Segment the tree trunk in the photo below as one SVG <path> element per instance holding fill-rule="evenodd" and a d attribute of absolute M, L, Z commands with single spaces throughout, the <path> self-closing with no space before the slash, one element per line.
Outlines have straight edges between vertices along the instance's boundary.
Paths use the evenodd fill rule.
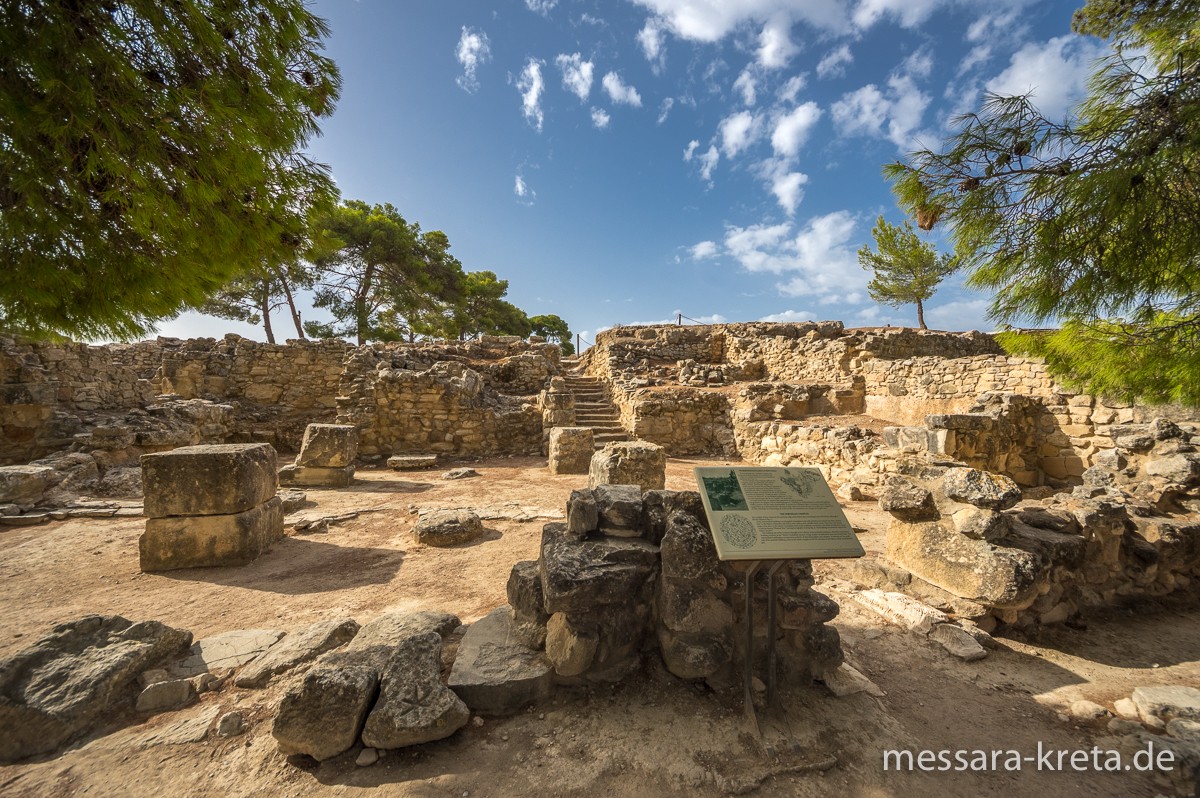
<path fill-rule="evenodd" d="M 925 322 L 923 314 L 923 306 L 921 300 L 916 300 L 918 322 L 920 330 L 926 330 L 928 329 Z"/>
<path fill-rule="evenodd" d="M 277 276 L 285 293 L 286 299 L 298 338 L 302 340 L 306 338 L 302 326 L 299 312 L 297 311 L 293 295 L 285 275 L 281 273 Z"/>
<path fill-rule="evenodd" d="M 276 343 L 271 324 L 270 315 L 269 291 L 265 287 L 259 297 L 259 307 L 263 322 L 266 337 L 268 343 L 272 344 Z"/>

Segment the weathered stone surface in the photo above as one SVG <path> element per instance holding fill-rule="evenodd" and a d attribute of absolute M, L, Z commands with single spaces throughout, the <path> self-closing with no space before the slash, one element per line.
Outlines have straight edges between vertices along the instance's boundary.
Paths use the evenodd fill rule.
<path fill-rule="evenodd" d="M 356 427 L 349 425 L 313 423 L 306 427 L 299 454 L 294 462 L 297 466 L 341 469 L 353 464 L 357 453 L 358 436 Z"/>
<path fill-rule="evenodd" d="M 432 468 L 437 464 L 438 457 L 435 453 L 430 455 L 394 455 L 388 458 L 386 462 L 388 467 L 394 470 L 414 470 Z"/>
<path fill-rule="evenodd" d="M 660 625 L 657 631 L 660 652 L 664 663 L 669 672 L 679 678 L 688 679 L 708 678 L 732 662 L 733 645 L 729 635 L 679 633 Z"/>
<path fill-rule="evenodd" d="M 477 514 L 468 510 L 459 509 L 455 510 L 433 510 L 421 515 L 413 531 L 415 540 L 419 543 L 432 546 L 451 546 L 469 542 L 479 538 L 483 533 L 482 521 Z"/>
<path fill-rule="evenodd" d="M 1161 723 L 1177 718 L 1200 720 L 1200 689 L 1188 686 L 1166 686 L 1140 687 L 1134 689 L 1131 699 L 1137 708 L 1139 717 L 1146 723 L 1155 718 Z"/>
<path fill-rule="evenodd" d="M 654 490 L 643 492 L 643 502 L 642 535 L 651 542 L 656 544 L 660 542 L 665 534 L 669 518 L 678 511 L 688 514 L 704 522 L 703 504 L 697 491 Z"/>
<path fill-rule="evenodd" d="M 1147 461 L 1143 467 L 1143 471 L 1149 476 L 1161 477 L 1169 482 L 1192 486 L 1200 483 L 1200 456 L 1189 454 L 1176 454 L 1170 456 Z"/>
<path fill-rule="evenodd" d="M 538 562 L 530 560 L 516 563 L 512 568 L 506 587 L 506 591 L 509 604 L 516 613 L 537 617 L 544 616 L 544 598 Z"/>
<path fill-rule="evenodd" d="M 873 696 L 881 698 L 885 696 L 884 691 L 859 671 L 843 661 L 835 668 L 824 673 L 822 677 L 825 684 L 835 696 L 840 698 L 863 692 Z"/>
<path fill-rule="evenodd" d="M 572 491 L 568 500 L 567 509 L 567 530 L 570 535 L 578 539 L 583 539 L 593 532 L 599 530 L 599 513 L 594 491 L 586 489 Z"/>
<path fill-rule="evenodd" d="M 967 507 L 954 512 L 951 519 L 957 531 L 969 538 L 994 542 L 998 541 L 1005 537 L 1012 529 L 1012 522 L 1010 517 L 995 510 L 976 507 Z"/>
<path fill-rule="evenodd" d="M 1084 723 L 1106 723 L 1114 714 L 1103 706 L 1092 701 L 1081 699 L 1071 703 L 1068 709 L 1068 713 L 1072 719 Z"/>
<path fill-rule="evenodd" d="M 559 612 L 584 614 L 594 612 L 597 606 L 626 603 L 645 593 L 658 571 L 658 548 L 638 539 L 622 539 L 600 538 L 579 542 L 565 535 L 565 527 L 561 524 L 547 524 L 544 528 L 539 564 L 546 612 L 553 614 Z"/>
<path fill-rule="evenodd" d="M 1010 478 L 1004 475 L 973 468 L 956 468 L 949 471 L 942 482 L 942 489 L 948 498 L 992 510 L 1002 510 L 1010 508 L 1020 501 L 1022 496 L 1019 486 Z"/>
<path fill-rule="evenodd" d="M 932 520 L 938 517 L 938 511 L 930 491 L 901 476 L 891 476 L 885 484 L 879 495 L 879 506 L 899 519 L 913 522 L 925 520 Z"/>
<path fill-rule="evenodd" d="M 384 613 L 362 626 L 346 647 L 346 652 L 365 652 L 379 650 L 389 651 L 404 639 L 433 632 L 444 638 L 461 624 L 459 618 L 453 614 L 441 611 L 396 611 Z"/>
<path fill-rule="evenodd" d="M 239 667 L 255 659 L 274 646 L 286 633 L 280 630 L 251 629 L 233 631 L 201 639 L 195 642 L 185 657 L 169 665 L 167 670 L 174 677 L 185 678 L 205 673 L 212 673 Z"/>
<path fill-rule="evenodd" d="M 942 612 L 902 593 L 886 592 L 876 589 L 856 593 L 855 599 L 861 605 L 877 613 L 892 623 L 922 634 L 929 634 L 936 625 L 947 622 L 949 618 Z"/>
<path fill-rule="evenodd" d="M 547 698 L 552 688 L 553 668 L 544 655 L 511 640 L 511 608 L 505 605 L 472 624 L 462 640 L 447 684 L 472 710 L 483 714 L 503 716 L 515 713 L 529 704 Z"/>
<path fill-rule="evenodd" d="M 281 499 L 272 495 L 266 502 L 252 509 L 234 514 L 151 518 L 147 519 L 145 531 L 139 541 L 140 568 L 144 573 L 196 567 L 234 566 L 248 564 L 267 551 L 273 542 L 283 537 L 283 513 Z"/>
<path fill-rule="evenodd" d="M 594 453 L 593 430 L 587 427 L 553 427 L 549 432 L 548 465 L 551 474 L 587 474 Z"/>
<path fill-rule="evenodd" d="M 886 539 L 886 557 L 916 576 L 959 597 L 973 600 L 992 607 L 1021 609 L 1028 606 L 1036 596 L 1039 585 L 1046 578 L 1047 564 L 1037 555 L 1023 550 L 970 539 L 938 522 L 907 523 L 894 518 L 888 528 Z"/>
<path fill-rule="evenodd" d="M 659 618 L 662 624 L 674 632 L 696 634 L 723 634 L 733 627 L 734 620 L 732 606 L 708 589 L 697 586 L 689 582 L 662 577 L 659 582 L 657 594 Z"/>
<path fill-rule="evenodd" d="M 357 741 L 365 719 L 378 694 L 379 672 L 377 668 L 348 661 L 332 665 L 318 664 L 306 674 L 301 683 L 290 688 L 281 700 L 271 732 L 283 754 L 304 754 L 319 760 L 329 759 L 347 750 Z"/>
<path fill-rule="evenodd" d="M 621 485 L 636 484 L 643 490 L 664 489 L 665 482 L 666 452 L 661 446 L 643 441 L 611 442 L 592 456 L 589 469 L 589 487 L 593 488 L 605 484 Z"/>
<path fill-rule="evenodd" d="M 637 536 L 642 519 L 642 490 L 635 484 L 602 484 L 595 487 L 592 491 L 595 497 L 599 519 L 599 528 L 601 532 L 627 537 Z"/>
<path fill-rule="evenodd" d="M 250 688 L 264 687 L 271 677 L 291 669 L 297 665 L 311 660 L 350 641 L 359 632 L 359 626 L 353 619 L 335 619 L 315 623 L 289 634 L 281 640 L 268 648 L 242 668 L 235 680 L 236 686 Z"/>
<path fill-rule="evenodd" d="M 356 466 L 350 465 L 339 468 L 332 468 L 301 466 L 292 464 L 282 467 L 278 473 L 279 483 L 286 486 L 339 488 L 349 486 L 353 480 Z"/>
<path fill-rule="evenodd" d="M 198 715 L 175 722 L 152 726 L 145 732 L 132 737 L 134 746 L 147 748 L 165 745 L 181 745 L 201 742 L 207 737 L 210 729 L 220 713 L 220 706 L 212 706 L 200 711 Z"/>
<path fill-rule="evenodd" d="M 986 658 L 987 652 L 972 634 L 960 627 L 949 623 L 939 623 L 933 627 L 929 634 L 930 639 L 936 642 L 952 655 L 965 661 L 973 661 Z"/>
<path fill-rule="evenodd" d="M 230 737 L 239 735 L 245 732 L 247 725 L 244 717 L 242 713 L 238 711 L 232 711 L 224 714 L 219 717 L 217 725 L 217 732 L 220 737 Z"/>
<path fill-rule="evenodd" d="M 668 578 L 693 580 L 710 579 L 718 572 L 719 560 L 710 532 L 697 517 L 686 513 L 675 513 L 667 520 L 665 533 L 661 541 L 661 565 L 663 575 Z"/>
<path fill-rule="evenodd" d="M 281 501 L 283 511 L 285 515 L 295 512 L 303 507 L 307 502 L 307 494 L 298 490 L 283 490 L 277 494 Z"/>
<path fill-rule="evenodd" d="M 440 678 L 442 638 L 435 631 L 406 638 L 398 644 L 387 666 L 382 673 L 379 697 L 369 714 L 362 731 L 364 745 L 381 749 L 397 748 L 446 738 L 465 725 L 470 715 L 468 708 L 456 694 L 441 683 Z"/>
<path fill-rule="evenodd" d="M 143 455 L 141 461 L 144 496 L 144 514 L 151 519 L 172 516 L 229 515 L 245 512 L 260 506 L 276 495 L 278 485 L 276 474 L 276 452 L 268 443 L 185 446 L 169 451 Z"/>
<path fill-rule="evenodd" d="M 28 648 L 0 661 L 0 762 L 10 762 L 39 753 L 53 751 L 87 729 L 107 712 L 129 705 L 136 694 L 138 676 L 190 644 L 192 634 L 152 621 L 134 623 L 118 616 L 88 616 L 59 626 Z"/>
<path fill-rule="evenodd" d="M 571 623 L 567 616 L 560 612 L 550 616 L 546 629 L 545 650 L 547 658 L 553 665 L 556 673 L 560 676 L 567 677 L 579 676 L 585 672 L 594 661 L 599 645 L 599 640 L 595 630 L 581 628 Z"/>
<path fill-rule="evenodd" d="M 0 503 L 12 503 L 22 505 L 34 505 L 41 499 L 45 491 L 50 485 L 54 470 L 44 466 L 22 465 L 12 465 L 8 466 L 0 466 Z"/>
<path fill-rule="evenodd" d="M 187 679 L 173 679 L 153 683 L 144 688 L 137 698 L 135 708 L 137 712 L 147 714 L 156 713 L 178 709 L 194 703 L 198 698 L 197 690 L 191 681 Z"/>

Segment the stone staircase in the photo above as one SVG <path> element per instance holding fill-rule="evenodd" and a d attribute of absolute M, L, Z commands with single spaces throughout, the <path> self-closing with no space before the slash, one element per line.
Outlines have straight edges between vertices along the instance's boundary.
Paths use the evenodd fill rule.
<path fill-rule="evenodd" d="M 569 373 L 563 376 L 567 386 L 575 399 L 576 426 L 592 428 L 595 448 L 599 449 L 608 443 L 616 441 L 626 441 L 631 439 L 620 423 L 618 411 L 606 394 L 603 383 L 600 379 L 587 375 Z"/>

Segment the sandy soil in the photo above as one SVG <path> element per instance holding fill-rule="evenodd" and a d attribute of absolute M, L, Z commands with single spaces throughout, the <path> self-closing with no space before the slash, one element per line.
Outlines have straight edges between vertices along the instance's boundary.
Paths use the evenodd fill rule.
<path fill-rule="evenodd" d="M 1032 762 L 1020 773 L 899 773 L 883 771 L 884 749 L 1014 749 L 1029 755 L 1042 748 L 1089 749 L 1105 732 L 1060 720 L 1068 704 L 1082 697 L 1108 704 L 1142 684 L 1200 684 L 1200 607 L 1161 601 L 1090 618 L 1088 630 L 1058 629 L 1031 640 L 1006 640 L 980 663 L 961 663 L 927 640 L 881 622 L 852 602 L 845 563 L 819 562 L 817 586 L 842 604 L 838 626 L 850 661 L 887 693 L 836 699 L 822 687 L 784 686 L 776 706 L 760 712 L 762 736 L 752 734 L 737 693 L 720 693 L 676 680 L 654 663 L 617 688 L 560 689 L 551 702 L 509 719 L 477 719 L 447 741 L 387 753 L 373 767 L 355 767 L 358 748 L 320 765 L 291 762 L 277 753 L 269 731 L 273 708 L 286 682 L 277 679 L 266 691 L 239 690 L 228 684 L 188 709 L 151 718 L 120 717 L 60 755 L 0 768 L 0 796 L 309 796 L 374 794 L 392 796 L 645 795 L 884 796 L 968 795 L 1151 796 L 1170 789 L 1139 773 L 1038 772 Z M 446 482 L 440 472 L 361 471 L 353 489 L 339 491 L 307 490 L 310 505 L 290 519 L 361 513 L 319 534 L 292 534 L 251 566 L 149 575 L 136 570 L 141 519 L 74 520 L 0 532 L 0 656 L 13 653 L 61 622 L 90 613 L 117 613 L 133 619 L 153 618 L 190 630 L 198 637 L 241 628 L 293 629 L 319 619 L 349 616 L 363 622 L 390 608 L 447 609 L 469 623 L 505 601 L 505 583 L 513 562 L 536 558 L 541 524 L 560 517 L 568 494 L 586 478 L 549 475 L 539 458 L 509 458 L 470 463 L 480 477 Z M 413 544 L 410 534 L 417 507 L 472 507 L 487 517 L 485 538 L 466 546 L 439 550 Z M 167 745 L 160 738 L 184 721 L 236 708 L 246 714 L 251 729 L 240 737 Z M 869 553 L 881 551 L 886 517 L 871 503 L 854 503 L 846 508 Z M 715 461 L 675 459 L 670 461 L 667 488 L 694 489 L 691 468 Z"/>

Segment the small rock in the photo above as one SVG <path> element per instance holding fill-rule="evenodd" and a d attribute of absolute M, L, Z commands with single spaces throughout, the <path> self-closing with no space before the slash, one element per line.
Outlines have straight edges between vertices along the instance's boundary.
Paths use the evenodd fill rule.
<path fill-rule="evenodd" d="M 450 546 L 472 541 L 480 537 L 483 533 L 482 521 L 477 514 L 468 510 L 434 510 L 421 515 L 413 531 L 417 543 L 434 546 Z"/>
<path fill-rule="evenodd" d="M 1114 701 L 1114 711 L 1119 718 L 1130 720 L 1137 720 L 1139 716 L 1136 704 L 1129 698 L 1124 698 Z"/>
<path fill-rule="evenodd" d="M 478 472 L 471 468 L 464 467 L 456 468 L 445 472 L 440 476 L 444 480 L 454 480 L 479 476 Z"/>
<path fill-rule="evenodd" d="M 863 692 L 876 697 L 884 697 L 885 693 L 869 679 L 856 669 L 844 662 L 835 669 L 824 674 L 823 679 L 826 686 L 839 698 Z"/>
<path fill-rule="evenodd" d="M 218 735 L 222 737 L 230 737 L 242 734 L 246 728 L 246 724 L 243 715 L 237 711 L 231 711 L 221 716 L 218 721 L 217 730 Z"/>
<path fill-rule="evenodd" d="M 965 661 L 973 661 L 981 659 L 987 656 L 987 652 L 975 639 L 970 633 L 958 626 L 948 623 L 941 623 L 933 627 L 929 634 L 930 638 L 939 644 L 951 654 Z"/>
<path fill-rule="evenodd" d="M 1112 713 L 1105 707 L 1089 700 L 1079 700 L 1072 703 L 1069 708 L 1070 717 L 1078 722 L 1089 723 L 1098 723 L 1112 718 Z"/>
<path fill-rule="evenodd" d="M 197 692 L 194 685 L 188 679 L 177 679 L 160 682 L 156 682 L 148 686 L 139 694 L 136 704 L 136 710 L 140 713 L 155 713 L 182 708 L 194 702 L 197 698 Z"/>
<path fill-rule="evenodd" d="M 379 753 L 377 749 L 369 747 L 363 749 L 358 755 L 354 763 L 360 767 L 365 767 L 373 765 L 379 760 Z"/>
<path fill-rule="evenodd" d="M 1184 740 L 1196 741 L 1200 741 L 1200 722 L 1193 720 L 1181 718 L 1175 718 L 1168 722 L 1166 726 L 1167 735 Z"/>
<path fill-rule="evenodd" d="M 208 692 L 215 689 L 219 686 L 221 680 L 213 674 L 209 673 L 202 673 L 190 679 L 197 693 L 201 693 Z"/>

